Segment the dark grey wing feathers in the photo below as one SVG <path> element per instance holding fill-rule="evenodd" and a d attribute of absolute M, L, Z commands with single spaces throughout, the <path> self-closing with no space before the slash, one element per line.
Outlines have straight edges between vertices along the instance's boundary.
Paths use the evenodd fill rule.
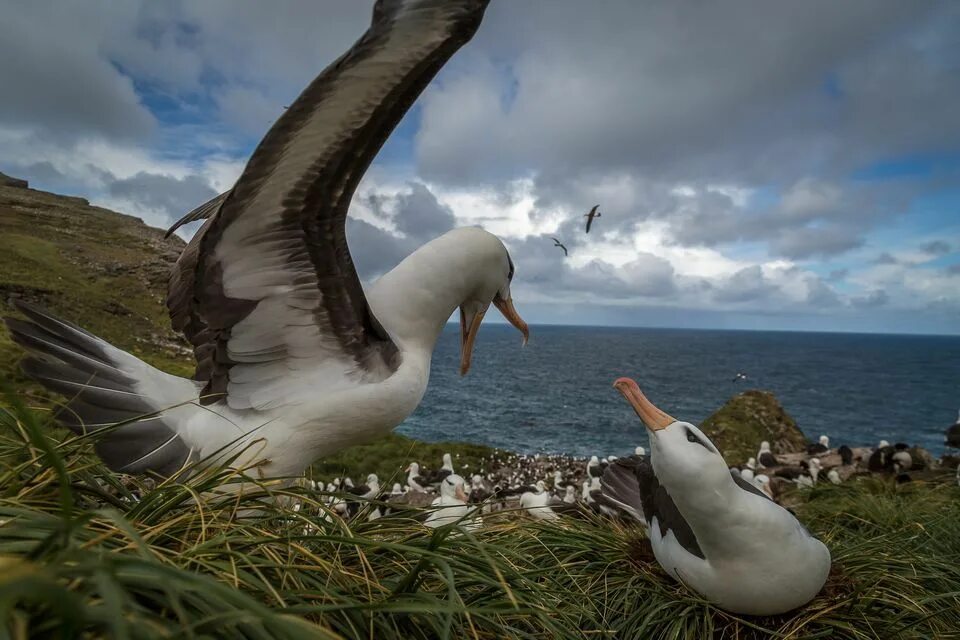
<path fill-rule="evenodd" d="M 81 435 L 109 428 L 109 433 L 96 439 L 95 450 L 108 466 L 115 471 L 134 473 L 152 471 L 165 476 L 174 473 L 188 461 L 191 452 L 172 428 L 167 426 L 149 403 L 135 388 L 135 380 L 120 369 L 110 355 L 109 345 L 90 333 L 39 308 L 20 301 L 14 301 L 13 306 L 30 320 L 4 318 L 13 340 L 31 354 L 20 363 L 24 373 L 49 389 L 65 396 L 68 400 L 53 414 L 56 420 L 76 434 Z"/>
<path fill-rule="evenodd" d="M 356 372 L 376 378 L 386 376 L 397 366 L 395 345 L 388 339 L 368 307 L 346 243 L 345 218 L 355 187 L 389 134 L 442 65 L 474 35 L 487 4 L 484 0 L 441 2 L 377 3 L 371 27 L 348 52 L 323 71 L 282 114 L 255 150 L 239 180 L 187 246 L 171 277 L 168 305 L 174 325 L 193 344 L 198 363 L 195 378 L 206 383 L 202 397 L 226 393 L 229 368 L 265 352 L 278 354 L 279 360 L 286 351 L 284 322 L 301 327 L 313 321 L 322 336 L 310 348 L 324 352 L 312 357 L 352 360 Z M 232 386 L 227 401 L 239 408 L 249 407 L 250 397 L 236 397 Z M 270 269 L 254 270 L 265 263 Z"/>
<path fill-rule="evenodd" d="M 656 518 L 661 535 L 666 535 L 667 531 L 672 531 L 677 541 L 690 553 L 702 559 L 705 557 L 691 528 L 685 520 L 665 488 L 660 483 L 647 456 L 638 456 L 634 455 L 626 458 L 619 458 L 606 468 L 602 482 L 606 490 L 607 474 L 614 474 L 611 478 L 611 487 L 616 477 L 618 483 L 626 483 L 625 475 L 632 472 L 636 486 L 636 490 L 630 487 L 629 493 L 619 494 L 621 499 L 628 499 L 634 507 L 638 496 L 644 518 L 649 526 L 653 526 L 653 519 Z"/>
<path fill-rule="evenodd" d="M 347 359 L 358 374 L 382 379 L 397 367 L 396 349 L 370 311 L 347 246 L 345 228 L 347 210 L 358 182 L 390 133 L 440 68 L 477 31 L 486 5 L 484 0 L 462 0 L 445 2 L 379 2 L 371 26 L 348 52 L 324 70 L 282 114 L 255 150 L 238 181 L 190 243 L 172 273 L 168 303 L 173 324 L 193 344 L 198 363 L 195 378 L 206 383 L 202 397 L 226 393 L 229 368 L 267 352 L 284 358 L 288 327 L 314 322 L 323 338 L 311 345 L 316 359 L 335 358 L 344 374 Z M 235 397 L 232 385 L 227 401 L 239 408 L 249 407 L 250 397 Z"/>
<path fill-rule="evenodd" d="M 769 500 L 771 499 L 769 496 L 750 482 L 742 478 L 741 476 L 731 472 L 731 476 L 736 484 L 742 489 L 746 491 L 760 496 Z"/>
<path fill-rule="evenodd" d="M 177 221 L 167 230 L 164 237 L 167 238 L 182 226 L 200 220 L 205 220 L 216 214 L 222 204 L 230 194 L 230 190 L 216 196 L 192 210 Z"/>
<path fill-rule="evenodd" d="M 623 511 L 638 521 L 647 523 L 640 494 L 640 489 L 634 469 L 636 462 L 628 458 L 622 461 L 619 459 L 607 467 L 601 479 L 601 489 L 600 496 L 604 499 L 598 501 Z"/>

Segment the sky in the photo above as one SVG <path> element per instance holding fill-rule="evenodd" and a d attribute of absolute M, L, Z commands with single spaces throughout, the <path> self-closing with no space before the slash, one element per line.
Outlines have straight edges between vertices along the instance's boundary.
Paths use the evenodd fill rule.
<path fill-rule="evenodd" d="M 666 327 L 960 334 L 960 3 L 892 0 L 726 1 L 721 3 L 623 0 L 492 0 L 479 32 L 436 77 L 389 139 L 355 194 L 347 227 L 351 251 L 365 281 L 386 272 L 418 246 L 455 226 L 480 225 L 503 238 L 517 267 L 512 297 L 531 323 L 588 324 Z M 232 184 L 262 135 L 309 81 L 353 43 L 369 24 L 372 0 L 182 1 L 35 0 L 6 8 L 0 31 L 0 170 L 46 190 L 73 194 L 163 227 Z M 597 203 L 602 215 L 585 235 L 583 214 Z M 568 246 L 569 258 L 553 245 L 553 236 Z"/>

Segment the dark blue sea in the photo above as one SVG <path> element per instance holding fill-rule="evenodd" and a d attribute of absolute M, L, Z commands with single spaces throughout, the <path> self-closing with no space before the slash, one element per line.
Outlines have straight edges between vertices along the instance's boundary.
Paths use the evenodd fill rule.
<path fill-rule="evenodd" d="M 827 433 L 833 445 L 873 445 L 881 439 L 920 445 L 938 455 L 943 452 L 944 429 L 955 421 L 960 403 L 960 337 L 544 326 L 531 327 L 531 342 L 523 349 L 519 333 L 506 325 L 486 324 L 480 329 L 470 374 L 459 377 L 459 328 L 449 324 L 437 344 L 428 391 L 416 412 L 398 429 L 402 433 L 428 441 L 452 440 L 479 443 L 521 452 L 549 452 L 576 455 L 624 455 L 647 441 L 645 429 L 611 384 L 618 376 L 633 376 L 652 401 L 674 417 L 698 424 L 733 395 L 750 387 L 772 391 L 810 439 Z M 747 382 L 731 382 L 740 370 L 748 375 Z"/>

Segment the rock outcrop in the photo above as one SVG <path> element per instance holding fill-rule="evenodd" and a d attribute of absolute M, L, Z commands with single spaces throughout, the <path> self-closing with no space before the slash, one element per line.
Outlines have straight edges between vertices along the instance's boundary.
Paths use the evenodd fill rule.
<path fill-rule="evenodd" d="M 793 419 L 784 409 L 772 393 L 758 390 L 749 390 L 736 395 L 700 425 L 701 430 L 708 435 L 724 456 L 728 465 L 743 465 L 749 457 L 755 455 L 762 441 L 768 441 L 774 454 L 784 454 L 804 451 L 807 444 L 806 438 Z"/>
<path fill-rule="evenodd" d="M 0 186 L 25 189 L 29 187 L 29 181 L 12 177 L 0 172 Z"/>

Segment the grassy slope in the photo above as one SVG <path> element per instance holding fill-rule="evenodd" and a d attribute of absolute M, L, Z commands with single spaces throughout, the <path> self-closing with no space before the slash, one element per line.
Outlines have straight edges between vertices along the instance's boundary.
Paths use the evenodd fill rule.
<path fill-rule="evenodd" d="M 5 626 L 17 638 L 51 637 L 66 628 L 68 637 L 148 638 L 207 634 L 235 638 L 367 637 L 372 638 L 769 638 L 948 638 L 960 629 L 960 544 L 960 492 L 954 484 L 918 482 L 901 486 L 868 477 L 841 487 L 823 486 L 807 494 L 796 510 L 802 521 L 831 548 L 835 568 L 826 588 L 812 603 L 790 614 L 769 618 L 742 618 L 719 611 L 667 577 L 653 561 L 641 529 L 595 519 L 540 523 L 512 517 L 493 521 L 475 534 L 457 536 L 398 518 L 350 525 L 319 518 L 317 496 L 303 493 L 304 508 L 296 512 L 278 504 L 262 505 L 258 515 L 237 519 L 236 512 L 265 494 L 202 499 L 230 480 L 227 474 L 192 479 L 189 486 L 169 485 L 144 491 L 141 503 L 120 499 L 128 489 L 89 456 L 89 443 L 50 441 L 28 412 L 18 411 L 0 424 L 0 635 Z"/>
<path fill-rule="evenodd" d="M 15 296 L 40 304 L 161 368 L 179 374 L 190 374 L 189 355 L 182 342 L 170 328 L 163 299 L 167 274 L 184 243 L 176 237 L 164 241 L 162 231 L 145 226 L 139 219 L 84 204 L 81 200 L 33 190 L 0 187 L 0 315 L 10 315 L 9 296 Z M 37 386 L 28 384 L 20 375 L 16 365 L 22 353 L 10 340 L 5 328 L 0 324 L 0 376 L 36 396 L 44 397 Z"/>

